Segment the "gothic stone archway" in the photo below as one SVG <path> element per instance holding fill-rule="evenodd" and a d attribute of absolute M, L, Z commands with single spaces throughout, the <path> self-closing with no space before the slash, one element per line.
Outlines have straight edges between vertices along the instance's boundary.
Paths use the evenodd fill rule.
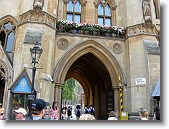
<path fill-rule="evenodd" d="M 90 40 L 85 42 L 81 43 L 70 50 L 60 61 L 56 67 L 54 74 L 54 81 L 61 84 L 64 84 L 64 81 L 72 77 L 76 79 L 76 80 L 80 82 L 84 90 L 85 96 L 85 104 L 90 105 L 90 104 L 94 105 L 96 112 L 96 118 L 99 119 L 107 119 L 107 114 L 110 110 L 114 110 L 118 111 L 119 110 L 118 97 L 119 96 L 117 93 L 113 92 L 113 86 L 117 86 L 118 84 L 118 79 L 119 75 L 122 79 L 122 83 L 124 81 L 121 70 L 117 62 L 110 52 L 101 45 L 93 40 Z"/>

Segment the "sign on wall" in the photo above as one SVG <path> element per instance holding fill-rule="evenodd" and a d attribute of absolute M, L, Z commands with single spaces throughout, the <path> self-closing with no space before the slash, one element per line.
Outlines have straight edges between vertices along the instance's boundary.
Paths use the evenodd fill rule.
<path fill-rule="evenodd" d="M 136 85 L 145 85 L 146 83 L 146 78 L 136 78 L 135 81 Z"/>
<path fill-rule="evenodd" d="M 43 29 L 29 28 L 27 28 L 26 31 L 24 42 L 27 43 L 35 43 L 36 42 L 41 43 L 43 33 Z"/>

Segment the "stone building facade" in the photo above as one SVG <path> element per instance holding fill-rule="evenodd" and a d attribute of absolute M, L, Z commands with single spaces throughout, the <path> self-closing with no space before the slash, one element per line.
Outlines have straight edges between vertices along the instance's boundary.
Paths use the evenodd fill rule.
<path fill-rule="evenodd" d="M 160 35 L 160 0 L 23 0 L 8 0 L 8 4 L 5 0 L 0 0 L 0 19 L 0 78 L 1 78 L 0 85 L 1 89 L 0 94 L 2 107 L 6 108 L 6 115 L 9 119 L 12 110 L 13 102 L 13 96 L 10 90 L 24 68 L 28 69 L 27 71 L 31 73 L 32 71 L 30 48 L 33 48 L 35 42 L 38 42 L 43 50 L 42 54 L 40 58 L 38 68 L 43 68 L 36 71 L 35 82 L 37 90 L 37 98 L 42 98 L 51 103 L 55 100 L 61 107 L 61 94 L 64 83 L 67 79 L 72 78 L 76 79 L 83 87 L 85 98 L 84 103 L 88 105 L 93 104 L 96 111 L 96 117 L 99 119 L 107 119 L 107 114 L 110 110 L 114 110 L 118 113 L 122 111 L 127 112 L 137 111 L 141 108 L 147 108 L 150 112 L 152 109 L 151 102 L 153 89 L 160 78 L 160 49 L 159 45 Z M 80 23 L 86 23 L 95 24 L 99 23 L 111 25 L 115 30 L 111 32 L 107 31 L 87 32 L 84 29 L 78 30 L 70 28 L 66 30 L 66 24 L 57 26 L 60 20 L 66 20 L 71 18 L 75 21 L 80 19 Z M 68 5 L 78 10 L 80 6 L 80 12 L 70 11 Z M 103 9 L 103 14 L 100 14 L 100 9 Z M 46 76 L 49 76 L 53 79 L 47 79 Z M 107 11 L 109 11 L 109 15 L 107 17 Z"/>

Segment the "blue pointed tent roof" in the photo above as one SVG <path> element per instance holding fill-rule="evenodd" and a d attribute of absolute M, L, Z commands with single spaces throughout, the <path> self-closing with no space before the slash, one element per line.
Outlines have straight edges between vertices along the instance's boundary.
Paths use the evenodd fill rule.
<path fill-rule="evenodd" d="M 152 94 L 153 97 L 158 96 L 160 96 L 160 81 L 159 79 L 156 85 Z"/>
<path fill-rule="evenodd" d="M 9 90 L 11 90 L 11 92 L 16 93 L 31 93 L 32 81 L 31 77 L 32 78 L 30 73 L 28 69 L 27 68 L 23 68 L 22 72 L 20 74 L 13 83 L 10 87 Z M 35 83 L 34 84 L 34 90 L 37 91 L 37 89 Z"/>

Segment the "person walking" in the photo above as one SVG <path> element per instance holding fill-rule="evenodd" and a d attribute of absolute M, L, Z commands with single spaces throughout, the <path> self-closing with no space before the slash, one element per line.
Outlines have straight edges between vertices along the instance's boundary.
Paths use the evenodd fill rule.
<path fill-rule="evenodd" d="M 20 108 L 16 110 L 14 110 L 15 114 L 15 119 L 18 120 L 25 120 L 26 114 L 27 116 L 27 112 L 24 108 Z"/>
<path fill-rule="evenodd" d="M 67 120 L 70 120 L 70 118 L 72 114 L 72 110 L 70 106 L 68 106 L 67 112 L 67 116 L 68 116 Z"/>
<path fill-rule="evenodd" d="M 84 108 L 84 113 L 87 114 L 89 113 L 89 110 L 86 104 Z"/>
<path fill-rule="evenodd" d="M 109 114 L 109 116 L 108 120 L 118 120 L 116 117 L 116 113 L 113 111 L 112 110 Z"/>
<path fill-rule="evenodd" d="M 154 110 L 154 119 L 156 120 L 160 120 L 160 108 L 159 107 L 155 107 Z"/>
<path fill-rule="evenodd" d="M 90 105 L 89 112 L 91 115 L 95 116 L 95 110 L 93 106 L 94 105 Z"/>
<path fill-rule="evenodd" d="M 81 115 L 81 110 L 80 105 L 77 105 L 76 108 L 75 112 L 77 120 L 79 120 L 79 119 Z"/>
<path fill-rule="evenodd" d="M 42 120 L 45 115 L 45 110 L 47 107 L 47 106 L 51 105 L 47 102 L 46 102 L 42 99 L 37 99 L 33 101 L 31 106 L 32 114 L 31 119 L 34 120 Z"/>
<path fill-rule="evenodd" d="M 52 105 L 52 106 L 49 111 L 49 115 L 52 121 L 53 120 L 59 120 L 59 110 L 58 103 L 54 101 Z"/>

